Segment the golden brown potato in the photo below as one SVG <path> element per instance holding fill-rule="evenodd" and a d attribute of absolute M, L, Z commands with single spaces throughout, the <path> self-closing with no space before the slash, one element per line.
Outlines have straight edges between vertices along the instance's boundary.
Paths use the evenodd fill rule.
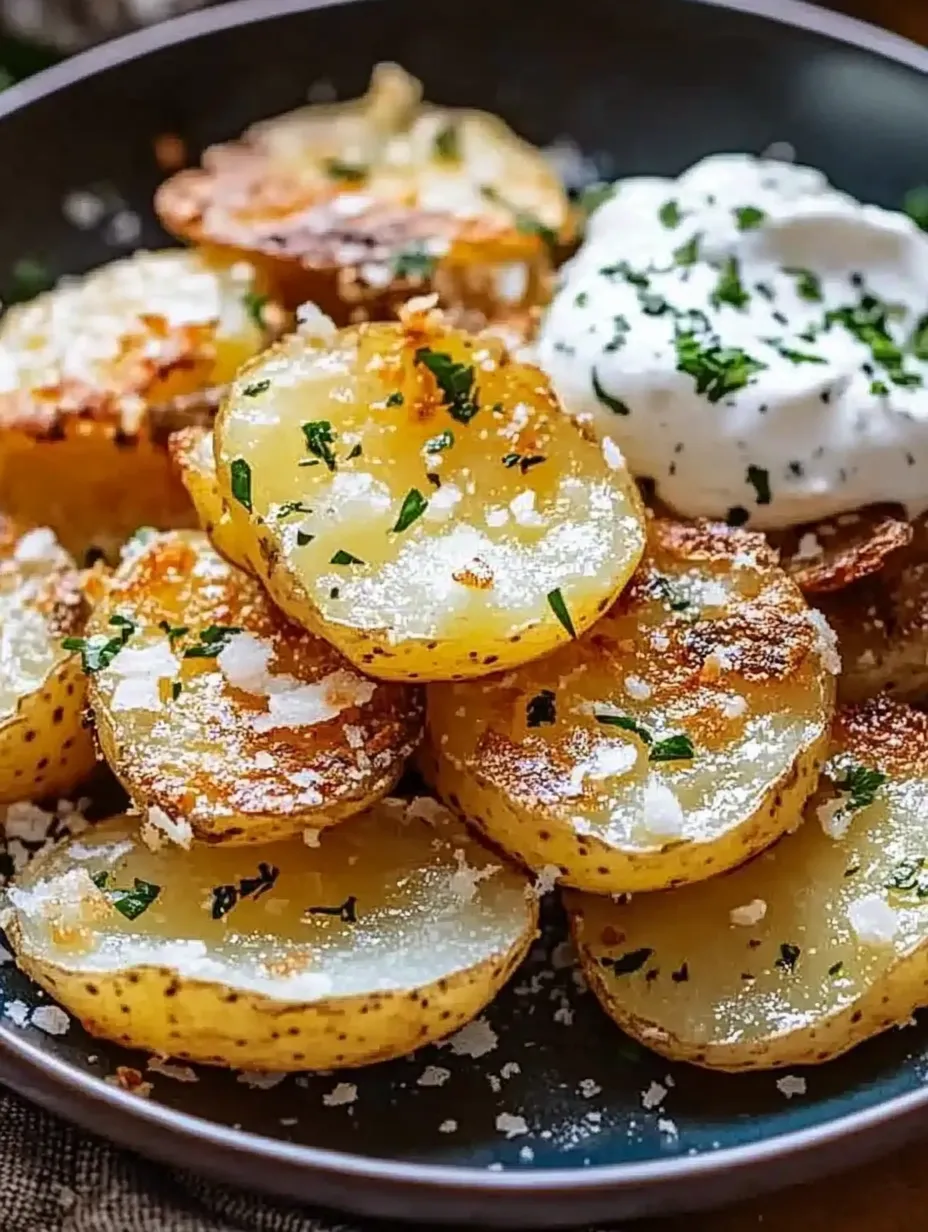
<path fill-rule="evenodd" d="M 254 272 L 246 265 L 217 264 L 194 252 L 137 253 L 7 311 L 0 323 L 0 506 L 23 525 L 49 525 L 78 560 L 92 546 L 111 554 L 140 525 L 175 527 L 193 522 L 189 499 L 171 469 L 164 444 L 170 431 L 186 423 L 211 422 L 219 391 L 245 360 L 257 352 L 277 331 L 279 312 L 258 293 Z"/>
<path fill-rule="evenodd" d="M 781 564 L 806 594 L 827 593 L 840 590 L 864 578 L 880 572 L 891 558 L 913 540 L 913 529 L 903 510 L 894 505 L 877 505 L 783 532 L 772 532 L 767 536 L 780 553 Z"/>
<path fill-rule="evenodd" d="M 791 824 L 800 827 L 766 853 L 724 877 L 660 894 L 635 896 L 627 903 L 570 892 L 567 902 L 584 974 L 608 1013 L 633 1037 L 666 1057 L 724 1070 L 759 1069 L 824 1062 L 887 1028 L 906 1023 L 915 1009 L 928 1003 L 928 872 L 924 835 L 928 803 L 928 717 L 883 697 L 844 711 L 836 720 L 826 772 L 819 791 Z"/>
<path fill-rule="evenodd" d="M 190 497 L 200 525 L 217 551 L 238 568 L 255 573 L 245 554 L 244 546 L 238 539 L 218 486 L 215 463 L 212 431 L 204 427 L 188 427 L 172 434 L 168 443 L 169 456 Z"/>
<path fill-rule="evenodd" d="M 0 803 L 64 795 L 79 784 L 96 765 L 92 738 L 82 721 L 87 692 L 79 656 L 62 645 L 66 639 L 77 637 L 83 629 L 89 609 L 75 564 L 46 527 L 22 533 L 9 519 L 0 517 Z"/>
<path fill-rule="evenodd" d="M 609 612 L 584 636 L 545 659 L 480 682 L 429 686 L 425 770 L 440 795 L 486 836 L 533 868 L 551 867 L 565 883 L 600 893 L 651 890 L 709 877 L 740 863 L 781 836 L 816 783 L 832 712 L 836 663 L 831 633 L 780 569 L 761 535 L 714 524 L 689 525 L 659 520 L 650 525 L 648 552 L 629 586 Z"/>
<path fill-rule="evenodd" d="M 590 626 L 626 583 L 644 548 L 643 512 L 633 480 L 612 442 L 591 442 L 561 408 L 539 369 L 511 361 L 498 339 L 478 338 L 447 328 L 440 313 L 412 305 L 400 323 L 366 324 L 326 336 L 291 336 L 242 369 L 216 421 L 216 460 L 220 489 L 243 555 L 258 568 L 276 602 L 294 619 L 326 638 L 365 672 L 388 679 L 446 679 L 482 675 L 541 656 Z"/>
<path fill-rule="evenodd" d="M 520 309 L 546 296 L 553 249 L 574 239 L 575 222 L 561 183 L 538 151 L 517 137 L 499 118 L 480 112 L 435 107 L 421 103 L 422 85 L 394 64 L 376 67 L 368 94 L 355 102 L 311 106 L 250 127 L 240 140 L 207 149 L 200 169 L 182 170 L 158 191 L 155 207 L 168 230 L 186 240 L 248 255 L 268 277 L 277 294 L 291 307 L 311 299 L 341 323 L 387 316 L 411 294 L 435 289 L 446 304 L 464 304 L 490 312 L 497 306 Z"/>
<path fill-rule="evenodd" d="M 4 925 L 21 967 L 95 1034 L 120 1043 L 185 1060 L 269 1071 L 341 1068 L 402 1056 L 463 1026 L 491 1000 L 520 961 L 536 933 L 537 904 L 523 875 L 481 848 L 434 800 L 387 801 L 325 834 L 313 849 L 297 839 L 260 848 L 149 849 L 139 838 L 136 818 L 112 818 L 36 859 L 8 892 Z"/>
<path fill-rule="evenodd" d="M 259 583 L 218 556 L 201 532 L 156 534 L 124 563 L 88 625 L 88 636 L 102 639 L 103 649 L 90 676 L 90 698 L 104 755 L 152 826 L 186 842 L 191 836 L 210 843 L 263 843 L 332 825 L 386 794 L 398 778 L 422 731 L 422 702 L 417 690 L 368 680 L 353 671 L 331 646 L 290 623 L 273 607 Z"/>

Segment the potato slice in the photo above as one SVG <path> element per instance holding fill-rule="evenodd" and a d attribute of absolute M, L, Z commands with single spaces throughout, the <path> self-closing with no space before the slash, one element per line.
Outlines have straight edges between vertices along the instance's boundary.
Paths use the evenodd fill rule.
<path fill-rule="evenodd" d="M 63 648 L 62 641 L 81 632 L 89 610 L 75 564 L 46 527 L 22 533 L 9 519 L 0 517 L 0 803 L 65 795 L 92 771 L 96 759 L 91 735 L 82 722 L 87 691 L 78 655 Z"/>
<path fill-rule="evenodd" d="M 171 471 L 164 445 L 167 433 L 186 422 L 211 421 L 219 388 L 270 338 L 278 310 L 263 302 L 250 267 L 221 265 L 192 252 L 137 253 L 7 311 L 0 324 L 0 490 L 4 510 L 25 525 L 49 525 L 78 559 L 90 546 L 113 552 L 139 525 L 180 526 L 193 521 L 188 496 Z"/>
<path fill-rule="evenodd" d="M 783 532 L 772 532 L 767 536 L 780 553 L 781 564 L 806 594 L 828 593 L 841 590 L 864 578 L 879 573 L 893 556 L 912 542 L 913 529 L 903 510 L 894 505 L 877 505 Z"/>
<path fill-rule="evenodd" d="M 446 329 L 440 314 L 411 307 L 401 324 L 366 324 L 326 338 L 290 337 L 243 369 L 216 422 L 216 457 L 220 489 L 237 527 L 277 603 L 294 618 L 332 642 L 365 671 L 383 678 L 428 679 L 474 676 L 539 657 L 590 625 L 624 585 L 644 548 L 643 509 L 619 450 L 593 442 L 563 413 L 540 370 L 510 361 L 500 341 Z"/>
<path fill-rule="evenodd" d="M 624 904 L 571 892 L 567 899 L 584 972 L 596 996 L 624 1030 L 661 1054 L 712 1068 L 743 1070 L 823 1062 L 890 1026 L 906 1023 L 916 1007 L 926 1004 L 926 960 L 928 953 L 928 868 L 925 855 L 924 820 L 928 812 L 928 718 L 884 697 L 840 712 L 833 729 L 831 751 L 821 788 L 805 809 L 805 823 L 768 852 L 729 875 L 669 893 L 639 896 Z"/>
<path fill-rule="evenodd" d="M 137 819 L 115 817 L 35 860 L 8 892 L 4 927 L 22 968 L 96 1035 L 162 1055 L 211 1064 L 274 1071 L 357 1066 L 406 1054 L 461 1027 L 488 1003 L 521 960 L 536 931 L 537 904 L 523 875 L 484 850 L 433 801 L 385 801 L 325 835 L 314 849 L 297 839 L 265 847 L 151 851 L 138 837 Z"/>
<path fill-rule="evenodd" d="M 86 630 L 99 647 L 89 691 L 103 753 L 138 807 L 149 809 L 152 823 L 176 835 L 217 843 L 261 843 L 334 824 L 384 795 L 396 782 L 422 731 L 422 702 L 417 690 L 370 681 L 354 672 L 331 646 L 287 621 L 271 604 L 260 584 L 219 557 L 201 532 L 158 534 L 125 561 Z"/>
<path fill-rule="evenodd" d="M 829 629 L 778 567 L 762 536 L 716 524 L 686 525 L 657 519 L 650 527 L 648 553 L 626 592 L 588 634 L 548 658 L 475 685 L 432 685 L 428 691 L 426 771 L 440 795 L 494 841 L 532 867 L 550 867 L 567 883 L 601 893 L 650 890 L 709 877 L 743 861 L 781 836 L 816 782 L 832 710 L 836 661 Z"/>
<path fill-rule="evenodd" d="M 461 303 L 485 310 L 526 307 L 547 295 L 553 248 L 573 241 L 577 223 L 558 178 L 539 151 L 516 136 L 499 118 L 480 112 L 422 105 L 422 84 L 392 63 L 375 68 L 367 95 L 353 102 L 307 107 L 250 127 L 240 140 L 206 150 L 202 168 L 182 170 L 160 187 L 155 205 L 166 228 L 186 240 L 243 253 L 257 264 L 290 307 L 311 299 L 341 323 L 385 316 L 416 291 L 436 289 L 448 305 Z"/>
<path fill-rule="evenodd" d="M 251 572 L 255 571 L 245 555 L 244 546 L 237 536 L 219 489 L 215 463 L 212 431 L 204 427 L 193 426 L 173 433 L 169 439 L 168 448 L 171 460 L 192 501 L 199 524 L 217 551 L 238 568 Z"/>

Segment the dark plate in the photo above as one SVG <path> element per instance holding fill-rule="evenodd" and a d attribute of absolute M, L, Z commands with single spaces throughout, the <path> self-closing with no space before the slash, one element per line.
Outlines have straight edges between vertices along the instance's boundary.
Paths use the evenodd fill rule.
<path fill-rule="evenodd" d="M 251 120 L 299 104 L 312 84 L 329 80 L 343 97 L 361 91 L 372 62 L 393 57 L 425 79 L 430 98 L 497 109 L 530 138 L 543 144 L 569 135 L 608 173 L 675 173 L 699 156 L 720 149 L 759 150 L 783 140 L 853 194 L 891 206 L 927 175 L 928 53 L 869 27 L 782 0 L 717 5 L 681 0 L 468 0 L 364 0 L 331 6 L 304 0 L 247 0 L 168 24 L 96 50 L 0 96 L 0 161 L 5 185 L 0 243 L 0 286 L 12 289 L 17 259 L 38 257 L 54 275 L 82 270 L 118 254 L 114 225 L 129 246 L 164 242 L 148 206 L 159 175 L 151 147 L 158 133 L 181 132 L 194 147 L 235 133 Z M 72 1029 L 60 1038 L 5 1022 L 0 1034 L 0 1077 L 25 1095 L 143 1152 L 234 1181 L 353 1211 L 434 1221 L 541 1227 L 673 1210 L 726 1201 L 852 1162 L 896 1144 L 928 1122 L 928 1032 L 923 1024 L 885 1036 L 824 1069 L 807 1071 L 807 1094 L 787 1101 L 772 1075 L 713 1076 L 651 1058 L 627 1042 L 576 987 L 569 968 L 549 964 L 561 924 L 553 911 L 546 942 L 488 1014 L 499 1045 L 479 1058 L 433 1048 L 413 1058 L 348 1075 L 290 1077 L 271 1089 L 254 1091 L 229 1074 L 202 1072 L 195 1086 L 154 1074 L 153 1098 L 144 1101 L 100 1081 L 122 1064 L 146 1063 Z M 103 186 L 130 211 L 87 232 L 66 223 L 61 204 L 70 190 Z M 0 966 L 0 1002 L 35 1002 L 35 992 L 9 963 Z M 357 1085 L 356 1100 L 330 1107 L 324 1102 L 340 1079 Z M 523 1117 L 526 1132 L 507 1139 L 496 1118 Z M 643 1108 L 643 1095 L 655 1081 L 668 1090 L 659 1107 Z M 451 1071 L 442 1086 L 420 1084 L 427 1065 Z"/>

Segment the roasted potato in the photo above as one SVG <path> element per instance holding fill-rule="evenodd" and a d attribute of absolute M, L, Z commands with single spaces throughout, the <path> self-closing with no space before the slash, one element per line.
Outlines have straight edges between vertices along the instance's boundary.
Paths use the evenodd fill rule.
<path fill-rule="evenodd" d="M 820 614 L 809 609 L 761 535 L 716 524 L 687 525 L 657 519 L 650 525 L 648 552 L 627 590 L 590 632 L 548 658 L 474 684 L 434 684 L 428 690 L 426 773 L 442 797 L 488 837 L 531 867 L 554 866 L 564 882 L 599 893 L 652 890 L 710 877 L 747 859 L 785 833 L 817 781 L 832 711 L 836 662 L 832 637 Z"/>
<path fill-rule="evenodd" d="M 879 573 L 893 557 L 913 541 L 913 527 L 901 508 L 891 505 L 876 505 L 807 525 L 767 534 L 770 541 L 779 552 L 782 565 L 806 594 L 830 593 L 841 590 L 864 578 Z"/>
<path fill-rule="evenodd" d="M 273 597 L 290 616 L 330 641 L 363 670 L 382 678 L 427 679 L 475 676 L 537 658 L 588 627 L 623 587 L 644 549 L 643 511 L 619 450 L 590 441 L 560 408 L 540 370 L 510 361 L 501 343 L 446 329 L 440 314 L 411 307 L 400 324 L 365 324 L 325 338 L 290 337 L 241 370 L 216 422 L 216 459 L 220 489 L 248 558 L 258 566 Z"/>
<path fill-rule="evenodd" d="M 454 1031 L 478 1013 L 503 985 L 536 934 L 537 905 L 524 876 L 484 850 L 432 800 L 406 801 L 381 801 L 366 813 L 324 834 L 313 849 L 298 839 L 265 847 L 151 851 L 138 837 L 137 819 L 114 818 L 38 857 L 7 892 L 4 925 L 21 967 L 94 1033 L 120 1043 L 187 1060 L 270 1071 L 357 1066 L 402 1055 Z"/>
<path fill-rule="evenodd" d="M 290 623 L 271 604 L 259 582 L 219 557 L 201 531 L 157 534 L 125 561 L 87 627 L 97 652 L 91 667 L 89 695 L 103 752 L 138 808 L 147 809 L 152 828 L 212 843 L 264 843 L 339 822 L 384 795 L 396 782 L 421 733 L 423 705 L 418 690 L 369 680 L 356 673 L 329 644 Z"/>
<path fill-rule="evenodd" d="M 822 1063 L 888 1027 L 907 1023 L 914 1009 L 928 1002 L 928 872 L 923 823 L 928 812 L 928 717 L 883 697 L 842 711 L 834 723 L 829 761 L 819 790 L 806 807 L 804 824 L 768 852 L 727 876 L 667 893 L 637 896 L 625 903 L 570 892 L 567 900 L 585 977 L 609 1014 L 632 1036 L 665 1056 L 727 1071 Z M 797 808 L 791 825 L 803 820 Z"/>
<path fill-rule="evenodd" d="M 173 464 L 191 499 L 199 524 L 216 550 L 235 566 L 249 572 L 255 572 L 244 551 L 244 545 L 236 536 L 231 520 L 220 493 L 216 472 L 212 431 L 204 427 L 188 427 L 172 434 L 168 442 L 168 449 Z"/>
<path fill-rule="evenodd" d="M 111 553 L 140 525 L 174 527 L 194 522 L 189 498 L 171 470 L 164 445 L 168 433 L 186 422 L 211 422 L 219 388 L 274 334 L 280 311 L 257 292 L 254 272 L 246 265 L 220 265 L 194 252 L 137 253 L 7 311 L 0 322 L 0 507 L 24 525 L 50 526 L 65 547 L 79 559 L 91 546 Z"/>
<path fill-rule="evenodd" d="M 434 107 L 421 103 L 422 85 L 394 64 L 376 67 L 368 93 L 358 101 L 313 106 L 250 127 L 240 140 L 207 149 L 201 168 L 182 170 L 160 188 L 155 205 L 166 229 L 186 240 L 248 256 L 290 307 L 311 299 L 342 324 L 388 315 L 411 294 L 436 290 L 447 305 L 467 305 L 493 315 L 497 309 L 520 309 L 546 298 L 553 250 L 574 240 L 577 223 L 559 180 L 539 151 L 520 139 L 497 117 L 480 112 Z"/>
<path fill-rule="evenodd" d="M 36 528 L 24 533 L 9 520 L 0 516 L 0 804 L 66 794 L 86 777 L 96 764 L 92 738 L 82 721 L 87 696 L 80 657 L 62 644 L 66 639 L 79 637 L 89 610 L 76 566 L 48 528 Z"/>

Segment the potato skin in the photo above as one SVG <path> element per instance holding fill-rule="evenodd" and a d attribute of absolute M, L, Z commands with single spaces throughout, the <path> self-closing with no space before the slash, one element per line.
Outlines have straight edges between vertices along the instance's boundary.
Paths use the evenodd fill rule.
<path fill-rule="evenodd" d="M 247 558 L 225 506 L 219 489 L 213 454 L 213 440 L 211 430 L 205 427 L 190 426 L 172 434 L 168 442 L 168 451 L 173 466 L 185 487 L 192 502 L 200 526 L 218 552 L 236 567 L 251 573 L 255 572 Z"/>

